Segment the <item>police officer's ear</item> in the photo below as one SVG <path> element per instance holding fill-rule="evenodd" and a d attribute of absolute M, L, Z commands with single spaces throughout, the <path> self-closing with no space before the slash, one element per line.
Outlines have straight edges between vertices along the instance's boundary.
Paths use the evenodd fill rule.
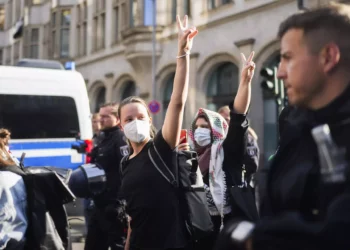
<path fill-rule="evenodd" d="M 321 65 L 323 68 L 324 73 L 326 73 L 326 74 L 330 72 L 339 64 L 340 58 L 340 50 L 337 44 L 333 43 L 329 43 L 321 50 L 320 55 L 320 59 Z"/>

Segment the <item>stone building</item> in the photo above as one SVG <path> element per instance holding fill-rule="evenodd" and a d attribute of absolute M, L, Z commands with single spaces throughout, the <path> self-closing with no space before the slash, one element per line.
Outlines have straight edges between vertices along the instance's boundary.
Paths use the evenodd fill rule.
<path fill-rule="evenodd" d="M 77 70 L 82 73 L 86 81 L 92 112 L 97 111 L 99 104 L 108 101 L 119 101 L 130 95 L 139 95 L 147 101 L 156 100 L 161 103 L 161 111 L 153 117 L 156 128 L 161 126 L 170 97 L 176 64 L 177 40 L 176 14 L 188 14 L 190 25 L 196 26 L 199 32 L 191 52 L 190 85 L 189 95 L 185 112 L 184 127 L 188 127 L 197 109 L 203 107 L 215 110 L 233 100 L 238 87 L 240 73 L 240 51 L 248 55 L 253 49 L 256 53 L 255 60 L 257 67 L 253 82 L 252 104 L 249 115 L 252 126 L 258 134 L 261 151 L 266 158 L 275 151 L 277 142 L 276 107 L 275 100 L 261 89 L 259 71 L 264 67 L 278 65 L 279 44 L 276 38 L 277 29 L 281 21 L 298 10 L 297 0 L 156 0 L 156 14 L 152 9 L 153 0 L 0 0 L 0 63 L 7 65 L 14 64 L 21 57 L 33 58 L 54 59 L 62 62 L 75 61 Z M 152 69 L 153 41 L 152 37 L 154 13 L 156 16 L 156 37 L 155 50 L 156 66 L 153 76 Z M 15 25 L 22 17 L 24 21 L 23 38 L 13 39 Z M 304 0 L 306 8 L 326 4 L 330 0 Z"/>

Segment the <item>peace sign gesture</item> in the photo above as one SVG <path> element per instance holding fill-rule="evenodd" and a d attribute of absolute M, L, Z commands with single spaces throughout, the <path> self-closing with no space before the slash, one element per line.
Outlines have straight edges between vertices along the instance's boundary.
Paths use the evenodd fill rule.
<path fill-rule="evenodd" d="M 250 84 L 253 77 L 254 76 L 255 64 L 253 61 L 254 53 L 254 51 L 253 50 L 247 60 L 245 56 L 242 52 L 241 54 L 241 58 L 243 65 L 242 71 L 241 74 L 241 83 L 244 84 Z"/>
<path fill-rule="evenodd" d="M 188 28 L 188 17 L 186 14 L 184 17 L 183 23 L 180 19 L 179 15 L 177 15 L 178 36 L 178 43 L 179 55 L 183 55 L 184 53 L 188 53 L 192 48 L 193 43 L 193 39 L 198 33 L 198 29 L 197 31 L 196 27 Z"/>

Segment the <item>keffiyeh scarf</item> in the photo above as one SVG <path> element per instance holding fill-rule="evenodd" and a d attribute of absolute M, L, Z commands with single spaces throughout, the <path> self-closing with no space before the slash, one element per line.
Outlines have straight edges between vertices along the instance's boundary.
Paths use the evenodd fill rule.
<path fill-rule="evenodd" d="M 224 215 L 231 212 L 231 208 L 228 201 L 226 191 L 226 177 L 222 167 L 223 166 L 224 154 L 222 145 L 227 135 L 228 129 L 228 124 L 221 115 L 215 112 L 201 108 L 197 113 L 191 127 L 189 131 L 189 142 L 192 148 L 196 149 L 197 152 L 201 148 L 195 143 L 194 134 L 196 127 L 196 121 L 199 116 L 204 116 L 210 125 L 212 139 L 210 159 L 209 166 L 209 187 L 205 186 L 207 196 L 207 200 L 210 214 L 214 216 L 217 215 L 221 216 L 221 221 L 223 222 Z"/>

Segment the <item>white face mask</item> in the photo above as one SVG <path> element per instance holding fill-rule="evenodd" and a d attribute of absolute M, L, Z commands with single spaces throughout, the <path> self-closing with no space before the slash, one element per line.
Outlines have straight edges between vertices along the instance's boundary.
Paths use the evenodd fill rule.
<path fill-rule="evenodd" d="M 126 137 L 131 141 L 136 143 L 140 143 L 144 141 L 146 139 L 150 137 L 150 126 L 149 121 L 135 119 L 135 120 L 126 124 L 123 129 Z"/>
<path fill-rule="evenodd" d="M 209 145 L 211 142 L 211 130 L 207 128 L 198 128 L 195 130 L 194 137 L 194 138 L 197 144 L 202 147 Z"/>

